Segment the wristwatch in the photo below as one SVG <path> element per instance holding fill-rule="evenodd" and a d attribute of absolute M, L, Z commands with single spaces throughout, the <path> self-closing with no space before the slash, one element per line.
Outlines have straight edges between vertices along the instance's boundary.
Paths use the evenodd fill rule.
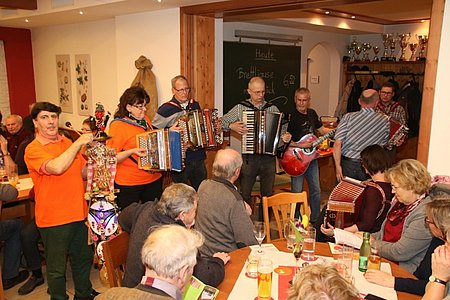
<path fill-rule="evenodd" d="M 436 276 L 431 275 L 429 278 L 429 282 L 434 282 L 445 285 L 448 283 L 444 281 L 435 277 Z"/>

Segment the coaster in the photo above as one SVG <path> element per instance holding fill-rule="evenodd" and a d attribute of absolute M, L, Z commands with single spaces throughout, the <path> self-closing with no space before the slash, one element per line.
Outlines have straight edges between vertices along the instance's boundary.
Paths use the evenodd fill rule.
<path fill-rule="evenodd" d="M 278 267 L 274 269 L 275 273 L 276 273 L 281 276 L 287 276 L 292 274 L 292 272 L 293 272 L 291 267 Z"/>

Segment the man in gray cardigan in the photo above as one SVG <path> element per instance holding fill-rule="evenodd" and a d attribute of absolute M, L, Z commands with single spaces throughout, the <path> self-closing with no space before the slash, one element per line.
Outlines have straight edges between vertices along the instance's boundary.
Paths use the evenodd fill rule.
<path fill-rule="evenodd" d="M 211 255 L 217 252 L 229 252 L 250 245 L 257 244 L 253 231 L 253 225 L 250 218 L 251 210 L 244 201 L 234 184 L 239 176 L 242 164 L 242 160 L 241 156 L 237 151 L 230 149 L 224 149 L 217 152 L 213 165 L 213 178 L 202 182 L 198 190 L 199 197 L 195 228 L 203 234 L 205 239 L 204 244 L 199 251 L 204 255 Z"/>

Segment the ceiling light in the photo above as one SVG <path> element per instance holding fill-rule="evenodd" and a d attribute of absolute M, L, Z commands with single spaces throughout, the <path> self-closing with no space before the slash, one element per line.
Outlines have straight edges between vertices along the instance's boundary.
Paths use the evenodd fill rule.
<path fill-rule="evenodd" d="M 331 13 L 329 11 L 325 11 L 325 15 L 326 13 L 327 15 Z"/>
<path fill-rule="evenodd" d="M 29 21 L 29 19 L 25 19 L 25 22 L 28 23 Z"/>
<path fill-rule="evenodd" d="M 80 16 L 81 15 L 84 15 L 84 12 L 83 11 L 79 11 Z"/>
<path fill-rule="evenodd" d="M 353 19 L 355 19 L 357 17 L 353 15 L 353 16 L 350 17 Z"/>
<path fill-rule="evenodd" d="M 161 0 L 157 0 L 158 3 L 161 3 L 163 1 Z"/>

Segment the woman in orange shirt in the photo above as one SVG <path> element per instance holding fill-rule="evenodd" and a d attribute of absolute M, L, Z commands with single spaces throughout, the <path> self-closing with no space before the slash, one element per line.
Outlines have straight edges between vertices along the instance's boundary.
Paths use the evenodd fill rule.
<path fill-rule="evenodd" d="M 112 138 L 107 143 L 108 147 L 116 149 L 117 155 L 117 170 L 115 178 L 115 188 L 120 189 L 116 201 L 117 205 L 122 209 L 134 202 L 142 202 L 153 201 L 160 198 L 162 191 L 162 177 L 161 173 L 152 173 L 138 168 L 137 160 L 139 156 L 146 156 L 146 150 L 137 147 L 136 140 L 136 135 L 152 129 L 151 123 L 148 117 L 145 115 L 146 107 L 150 100 L 149 96 L 143 88 L 139 87 L 131 87 L 126 90 L 121 97 L 117 110 L 114 115 L 114 119 L 111 123 L 109 130 L 109 134 Z"/>

